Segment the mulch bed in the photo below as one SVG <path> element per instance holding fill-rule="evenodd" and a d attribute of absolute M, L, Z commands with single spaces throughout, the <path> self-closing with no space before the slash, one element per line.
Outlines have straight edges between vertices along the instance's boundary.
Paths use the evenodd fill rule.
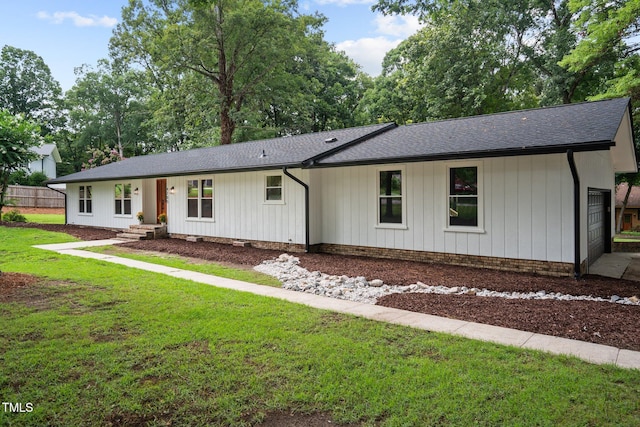
<path fill-rule="evenodd" d="M 601 302 L 538 300 L 514 300 L 466 295 L 437 295 L 413 293 L 391 295 L 378 300 L 379 305 L 463 320 L 483 323 L 640 351 L 640 307 Z M 416 262 L 323 254 L 296 254 L 304 268 L 329 274 L 365 277 L 370 280 L 378 278 L 391 285 L 408 285 L 419 281 L 428 285 L 463 286 L 506 292 L 557 292 L 574 295 L 589 295 L 609 298 L 614 295 L 623 297 L 640 296 L 640 282 L 587 275 L 578 281 L 571 278 L 556 278 L 531 274 Z M 126 243 L 127 248 L 168 253 L 246 267 L 252 267 L 267 259 L 279 256 L 281 251 L 265 250 L 205 242 L 187 242 L 176 238 Z M 110 238 L 116 236 L 113 231 L 73 226 L 58 226 L 25 224 L 47 230 L 65 232 L 86 240 Z"/>

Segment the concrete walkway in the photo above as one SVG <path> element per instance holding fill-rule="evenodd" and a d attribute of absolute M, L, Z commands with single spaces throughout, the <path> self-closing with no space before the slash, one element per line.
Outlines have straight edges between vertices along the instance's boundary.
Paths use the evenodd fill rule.
<path fill-rule="evenodd" d="M 550 336 L 506 328 L 440 317 L 374 305 L 331 298 L 255 284 L 129 259 L 81 250 L 80 248 L 117 244 L 123 242 L 118 240 L 103 240 L 63 244 L 39 245 L 35 248 L 50 250 L 63 254 L 104 261 L 205 284 L 284 300 L 320 309 L 349 314 L 373 320 L 386 322 L 430 331 L 447 333 L 473 339 L 518 347 L 537 350 L 560 355 L 574 356 L 594 364 L 611 364 L 626 368 L 640 369 L 640 352 L 621 349 L 609 346 Z"/>

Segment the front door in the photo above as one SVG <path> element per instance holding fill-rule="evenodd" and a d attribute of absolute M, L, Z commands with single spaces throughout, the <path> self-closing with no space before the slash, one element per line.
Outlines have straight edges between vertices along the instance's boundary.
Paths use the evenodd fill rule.
<path fill-rule="evenodd" d="M 157 213 L 156 217 L 160 215 L 162 212 L 166 214 L 167 210 L 167 179 L 157 179 L 156 182 L 156 213 Z M 159 220 L 156 218 L 158 224 Z"/>

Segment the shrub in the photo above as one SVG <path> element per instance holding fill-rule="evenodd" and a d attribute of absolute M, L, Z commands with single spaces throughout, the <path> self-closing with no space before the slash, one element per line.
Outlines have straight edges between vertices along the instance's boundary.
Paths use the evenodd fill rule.
<path fill-rule="evenodd" d="M 44 187 L 45 185 L 44 183 L 50 179 L 42 172 L 35 172 L 28 176 L 28 186 Z"/>
<path fill-rule="evenodd" d="M 24 216 L 20 214 L 18 210 L 14 209 L 3 215 L 3 220 L 7 222 L 27 222 L 25 217 Z"/>

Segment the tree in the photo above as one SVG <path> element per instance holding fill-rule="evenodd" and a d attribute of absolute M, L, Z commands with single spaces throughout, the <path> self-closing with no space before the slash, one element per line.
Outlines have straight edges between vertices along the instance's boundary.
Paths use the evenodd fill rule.
<path fill-rule="evenodd" d="M 606 58 L 615 57 L 614 75 L 606 81 L 601 91 L 590 98 L 594 100 L 625 96 L 630 97 L 635 106 L 632 110 L 636 150 L 640 147 L 640 97 L 640 41 L 637 40 L 640 27 L 640 0 L 624 0 L 613 2 L 598 0 L 587 1 L 583 0 L 570 0 L 570 7 L 579 17 L 574 23 L 575 31 L 585 35 L 559 64 L 574 72 L 580 73 L 595 67 Z M 623 201 L 616 232 L 619 232 L 627 202 L 632 187 L 640 184 L 640 174 L 621 174 L 616 177 L 616 183 L 628 182 L 628 191 Z"/>
<path fill-rule="evenodd" d="M 201 87 L 200 92 L 213 94 L 217 103 L 221 145 L 231 143 L 238 123 L 242 121 L 243 108 L 261 84 L 283 77 L 284 64 L 296 57 L 298 41 L 306 36 L 305 31 L 318 20 L 309 16 L 296 16 L 296 1 L 226 0 L 154 0 L 144 3 L 140 0 L 130 0 L 129 6 L 123 8 L 123 21 L 118 25 L 112 40 L 112 50 L 118 50 L 142 61 L 149 60 L 162 70 L 192 72 L 204 77 L 210 87 Z M 211 86 L 216 91 L 208 91 Z"/>
<path fill-rule="evenodd" d="M 258 91 L 256 98 L 259 105 L 255 123 L 261 123 L 263 131 L 267 133 L 265 137 L 280 136 L 344 128 L 364 124 L 358 116 L 358 107 L 367 88 L 372 85 L 370 78 L 360 71 L 359 66 L 342 52 L 337 51 L 334 46 L 324 41 L 321 34 L 314 34 L 302 41 L 303 47 L 302 51 L 295 61 L 287 62 L 285 72 L 287 78 L 274 82 Z"/>
<path fill-rule="evenodd" d="M 86 65 L 76 69 L 78 78 L 75 84 L 67 93 L 67 106 L 70 111 L 71 125 L 76 131 L 77 138 L 82 141 L 85 148 L 103 148 L 107 146 L 114 146 L 120 157 L 128 156 L 145 152 L 144 145 L 148 138 L 141 124 L 147 117 L 146 103 L 149 97 L 149 92 L 143 80 L 142 72 L 130 69 L 117 61 L 110 62 L 104 59 L 99 61 L 96 70 Z"/>
<path fill-rule="evenodd" d="M 529 21 L 525 12 L 517 9 L 507 10 L 501 2 L 489 2 L 480 4 L 476 1 L 456 2 L 440 8 L 427 18 L 428 24 L 420 31 L 403 42 L 385 57 L 382 76 L 376 81 L 376 94 L 368 96 L 369 102 L 373 101 L 372 110 L 379 120 L 393 119 L 401 122 L 448 118 L 490 113 L 532 106 L 537 102 L 533 89 L 531 68 L 522 61 L 522 45 L 521 40 L 529 27 Z"/>
<path fill-rule="evenodd" d="M 13 115 L 22 114 L 27 119 L 38 122 L 41 126 L 42 131 L 46 134 L 53 132 L 63 126 L 64 122 L 61 113 L 62 92 L 59 84 L 52 76 L 50 70 L 41 57 L 32 52 L 5 45 L 0 54 L 0 109 L 5 108 Z"/>
<path fill-rule="evenodd" d="M 41 144 L 40 130 L 39 126 L 30 121 L 25 119 L 20 115 L 12 115 L 8 110 L 0 110 L 0 218 L 2 213 L 2 210 L 6 203 L 5 198 L 11 173 L 23 167 L 38 156 L 30 149 Z"/>
<path fill-rule="evenodd" d="M 516 0 L 507 2 L 500 0 L 417 0 L 380 0 L 373 8 L 386 14 L 409 13 L 418 15 L 427 24 L 421 35 L 427 40 L 411 57 L 415 70 L 431 74 L 430 80 L 423 80 L 435 87 L 450 100 L 451 114 L 462 114 L 475 104 L 478 113 L 525 107 L 582 101 L 601 90 L 603 83 L 613 75 L 614 57 L 603 57 L 599 63 L 588 69 L 576 71 L 563 68 L 557 64 L 577 43 L 578 37 L 571 24 L 577 15 L 567 7 L 568 0 L 551 1 L 543 0 Z M 460 112 L 456 113 L 454 98 L 461 99 Z M 446 77 L 440 85 L 439 80 L 442 76 Z M 443 97 L 435 97 L 434 102 Z"/>

